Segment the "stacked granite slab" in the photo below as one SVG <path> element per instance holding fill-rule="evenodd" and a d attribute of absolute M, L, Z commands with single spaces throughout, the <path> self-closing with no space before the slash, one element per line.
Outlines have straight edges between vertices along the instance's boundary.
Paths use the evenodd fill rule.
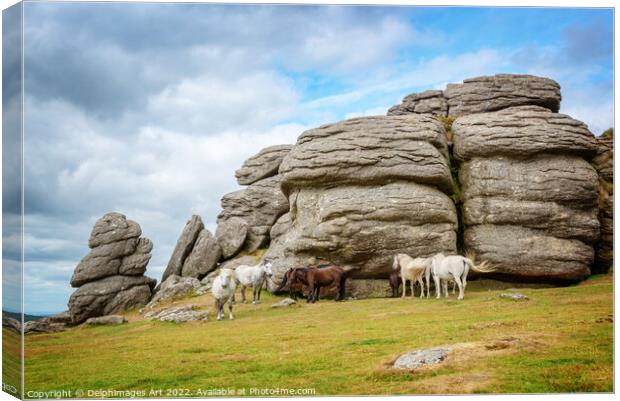
<path fill-rule="evenodd" d="M 483 112 L 459 117 L 453 122 L 454 155 L 461 163 L 459 175 L 463 205 L 464 246 L 495 265 L 500 276 L 522 280 L 541 281 L 575 281 L 588 277 L 594 257 L 594 245 L 599 237 L 597 173 L 588 161 L 596 154 L 596 140 L 585 124 L 544 107 L 532 105 L 511 107 L 499 111 Z M 468 110 L 468 105 L 462 104 L 462 110 Z"/>
<path fill-rule="evenodd" d="M 90 236 L 89 243 L 91 250 L 78 264 L 71 279 L 71 286 L 78 289 L 70 296 L 68 307 L 72 323 L 80 323 L 91 317 L 107 315 L 146 304 L 150 300 L 156 280 L 144 276 L 153 245 L 149 239 L 141 237 L 141 229 L 138 223 L 128 219 L 121 213 L 108 213 L 96 222 Z"/>
<path fill-rule="evenodd" d="M 291 150 L 291 145 L 276 145 L 264 149 L 254 156 L 248 159 L 236 173 L 238 183 L 246 187 L 242 189 L 225 195 L 221 200 L 222 212 L 218 215 L 216 235 L 223 251 L 224 258 L 231 258 L 241 251 L 253 252 L 269 243 L 270 238 L 269 233 L 273 225 L 279 217 L 288 211 L 288 201 L 280 189 L 281 178 L 278 174 L 278 169 L 283 159 Z"/>
<path fill-rule="evenodd" d="M 597 155 L 591 162 L 598 172 L 600 188 L 599 197 L 599 216 L 601 237 L 595 248 L 595 262 L 593 268 L 593 272 L 602 273 L 608 271 L 613 264 L 613 163 L 614 154 L 613 149 L 613 135 L 608 136 L 602 136 L 597 138 Z"/>
<path fill-rule="evenodd" d="M 457 217 L 455 208 L 449 196 L 452 186 L 447 145 L 443 126 L 434 117 L 419 115 L 354 118 L 304 132 L 280 166 L 282 188 L 288 199 L 289 211 L 277 220 L 271 229 L 272 243 L 266 255 L 273 263 L 276 283 L 288 268 L 328 261 L 345 266 L 353 279 L 372 279 L 388 277 L 393 255 L 402 252 L 417 256 L 429 256 L 439 252 L 456 252 Z"/>
<path fill-rule="evenodd" d="M 597 153 L 596 140 L 585 124 L 559 113 L 561 98 L 560 84 L 550 79 L 528 75 L 498 74 L 467 79 L 458 84 L 449 84 L 444 91 L 430 91 L 407 96 L 400 105 L 394 106 L 387 114 L 412 114 L 429 113 L 436 116 L 452 116 L 453 157 L 458 161 L 461 206 L 464 229 L 463 246 L 477 252 L 481 258 L 490 260 L 496 265 L 500 278 L 528 281 L 573 281 L 582 279 L 590 274 L 595 247 L 601 263 L 608 263 L 611 257 L 612 196 L 601 198 L 601 211 L 597 207 L 599 188 L 597 173 L 589 162 Z M 425 107 L 421 102 L 432 98 L 435 104 L 446 104 L 446 109 Z M 601 177 L 609 176 L 613 168 L 603 163 L 600 170 Z M 603 234 L 599 242 L 599 225 Z"/>

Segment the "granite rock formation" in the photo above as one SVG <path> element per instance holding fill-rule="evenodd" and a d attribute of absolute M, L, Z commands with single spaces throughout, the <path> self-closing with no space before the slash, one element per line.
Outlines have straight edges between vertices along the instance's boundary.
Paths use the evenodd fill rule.
<path fill-rule="evenodd" d="M 200 216 L 194 214 L 186 224 L 178 240 L 167 266 L 162 277 L 162 283 L 166 282 L 170 276 L 191 277 L 200 279 L 216 268 L 217 264 L 220 260 L 222 255 L 222 249 L 216 239 L 205 226 Z"/>
<path fill-rule="evenodd" d="M 589 276 L 594 255 L 593 246 L 599 236 L 599 222 L 597 217 L 598 183 L 597 173 L 588 162 L 596 153 L 596 140 L 586 125 L 569 117 L 539 106 L 519 106 L 492 112 L 475 114 L 457 118 L 452 125 L 454 140 L 454 156 L 461 161 L 459 176 L 463 204 L 464 246 L 495 265 L 500 276 L 513 279 L 537 281 L 577 281 Z"/>
<path fill-rule="evenodd" d="M 275 275 L 271 289 L 289 267 L 327 261 L 344 265 L 351 277 L 359 279 L 388 277 L 391 257 L 396 253 L 402 252 L 417 256 L 429 256 L 438 252 L 455 252 L 457 220 L 455 207 L 448 195 L 452 190 L 448 151 L 443 125 L 431 116 L 407 115 L 397 116 L 355 118 L 304 132 L 280 166 L 283 192 L 288 196 L 289 212 L 281 217 L 272 228 L 273 241 L 265 257 L 273 262 Z"/>
<path fill-rule="evenodd" d="M 403 99 L 401 104 L 395 105 L 388 110 L 387 115 L 423 114 L 427 114 L 439 116 L 444 116 L 448 115 L 448 104 L 441 90 L 429 90 L 419 93 L 414 93 L 407 96 Z"/>
<path fill-rule="evenodd" d="M 444 92 L 448 105 L 449 115 L 455 117 L 478 113 L 494 111 L 516 106 L 529 105 L 541 106 L 555 112 L 559 110 L 561 95 L 559 84 L 553 80 L 529 75 L 499 74 L 493 76 L 486 76 L 466 79 L 460 84 L 448 84 Z"/>
<path fill-rule="evenodd" d="M 119 213 L 108 213 L 97 221 L 90 235 L 89 244 L 91 250 L 78 264 L 71 279 L 71 286 L 78 288 L 71 296 L 69 302 L 69 313 L 73 324 L 79 323 L 91 317 L 96 317 L 122 311 L 137 306 L 147 304 L 156 280 L 143 276 L 151 256 L 152 242 L 145 238 L 140 238 L 141 232 L 140 226 Z"/>

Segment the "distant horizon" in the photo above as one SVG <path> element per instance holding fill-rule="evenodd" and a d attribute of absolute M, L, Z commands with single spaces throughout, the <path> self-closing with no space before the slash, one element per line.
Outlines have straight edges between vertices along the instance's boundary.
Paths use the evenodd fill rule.
<path fill-rule="evenodd" d="M 417 6 L 241 5 L 182 3 L 24 3 L 25 95 L 25 125 L 24 312 L 31 315 L 52 314 L 64 311 L 72 289 L 68 282 L 78 262 L 88 253 L 88 238 L 94 222 L 106 213 L 117 210 L 141 225 L 144 236 L 154 241 L 153 256 L 145 274 L 159 280 L 186 221 L 194 214 L 200 215 L 209 231 L 214 232 L 222 195 L 240 189 L 233 174 L 247 158 L 267 146 L 295 142 L 303 130 L 357 116 L 382 115 L 409 93 L 435 89 L 473 77 L 501 73 L 528 74 L 549 77 L 562 85 L 561 112 L 585 122 L 596 136 L 613 126 L 613 8 L 550 8 Z M 17 239 L 5 236 L 5 245 Z M 20 308 L 16 305 L 5 305 L 5 310 Z M 18 263 L 15 254 L 7 263 Z"/>

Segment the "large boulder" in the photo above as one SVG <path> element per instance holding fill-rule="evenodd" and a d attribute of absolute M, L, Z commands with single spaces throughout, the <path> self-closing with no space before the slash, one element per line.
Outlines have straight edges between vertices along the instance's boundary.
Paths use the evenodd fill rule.
<path fill-rule="evenodd" d="M 448 84 L 444 91 L 444 95 L 448 102 L 449 115 L 456 117 L 471 114 L 495 111 L 515 106 L 528 105 L 537 105 L 548 109 L 554 112 L 558 112 L 561 99 L 560 87 L 558 83 L 551 79 L 528 75 L 498 74 L 494 76 L 485 76 L 467 79 L 461 84 Z"/>
<path fill-rule="evenodd" d="M 452 126 L 455 157 L 462 161 L 459 173 L 464 229 L 464 246 L 496 266 L 496 277 L 516 280 L 565 282 L 581 280 L 589 275 L 594 256 L 593 245 L 599 238 L 599 222 L 597 218 L 598 180 L 596 170 L 586 161 L 596 153 L 596 142 L 585 124 L 538 106 L 523 106 L 456 118 Z"/>
<path fill-rule="evenodd" d="M 221 203 L 223 209 L 217 220 L 218 225 L 229 225 L 232 218 L 239 218 L 248 223 L 248 231 L 242 249 L 248 252 L 253 252 L 269 242 L 269 232 L 272 226 L 279 217 L 288 211 L 288 202 L 280 187 L 281 179 L 280 174 L 256 182 L 243 189 L 228 194 L 223 197 Z"/>
<path fill-rule="evenodd" d="M 454 156 L 459 159 L 467 159 L 475 157 L 487 157 L 503 155 L 522 158 L 541 153 L 569 155 L 575 155 L 589 159 L 597 154 L 597 144 L 593 135 L 585 124 L 566 115 L 551 112 L 543 107 L 535 106 L 522 106 L 506 109 L 498 112 L 477 114 L 457 118 L 452 125 L 452 129 L 454 136 Z"/>
<path fill-rule="evenodd" d="M 141 229 L 137 222 L 126 219 L 126 216 L 120 213 L 114 212 L 105 215 L 96 222 L 90 235 L 89 242 L 89 248 L 95 248 L 99 246 L 132 238 L 138 238 L 141 234 Z"/>
<path fill-rule="evenodd" d="M 403 99 L 401 104 L 395 105 L 388 110 L 387 115 L 425 114 L 428 114 L 438 116 L 448 116 L 448 104 L 441 90 L 428 90 L 420 93 L 413 93 L 407 96 Z"/>
<path fill-rule="evenodd" d="M 153 248 L 153 244 L 151 240 L 147 238 L 140 238 L 135 249 L 134 253 L 127 256 L 122 259 L 119 269 L 119 274 L 124 275 L 140 275 L 144 274 L 151 257 L 151 252 Z"/>
<path fill-rule="evenodd" d="M 100 245 L 92 249 L 78 264 L 72 276 L 71 281 L 72 287 L 78 287 L 90 281 L 109 276 L 119 274 L 119 269 L 122 263 L 123 257 L 131 255 L 135 252 L 138 242 L 138 238 L 131 238 L 129 239 Z"/>
<path fill-rule="evenodd" d="M 176 275 L 172 275 L 162 282 L 159 288 L 147 306 L 148 308 L 152 308 L 161 302 L 168 301 L 187 296 L 201 287 L 201 281 L 193 277 L 183 277 Z"/>
<path fill-rule="evenodd" d="M 452 192 L 452 183 L 448 159 L 448 150 L 444 128 L 441 123 L 432 117 L 420 115 L 406 115 L 404 116 L 382 116 L 355 118 L 309 130 L 303 133 L 290 153 L 283 161 L 280 167 L 280 174 L 283 180 L 282 185 L 285 192 L 290 193 L 289 188 L 310 186 L 317 187 L 331 187 L 349 184 L 379 185 L 398 180 L 410 181 L 433 186 L 447 193 Z"/>
<path fill-rule="evenodd" d="M 204 224 L 200 216 L 194 214 L 186 224 L 178 240 L 162 277 L 161 282 L 164 282 L 169 276 L 174 275 L 181 276 L 184 263 L 186 259 L 190 254 L 199 235 L 204 228 Z"/>
<path fill-rule="evenodd" d="M 282 160 L 291 149 L 293 145 L 275 145 L 263 149 L 257 154 L 246 160 L 241 168 L 236 171 L 235 175 L 239 184 L 242 185 L 250 185 L 260 180 L 274 176 L 278 174 L 278 169 Z"/>
<path fill-rule="evenodd" d="M 96 222 L 89 239 L 90 252 L 79 262 L 71 278 L 71 285 L 78 288 L 69 299 L 69 313 L 72 323 L 80 323 L 90 317 L 96 317 L 146 304 L 149 300 L 155 281 L 143 275 L 150 260 L 153 243 L 148 238 L 139 238 L 141 231 L 140 226 L 119 213 L 108 213 Z M 33 331 L 41 330 L 45 322 L 40 322 Z"/>
<path fill-rule="evenodd" d="M 245 242 L 248 233 L 249 227 L 248 223 L 242 218 L 233 216 L 219 222 L 216 231 L 216 236 L 218 243 L 221 247 L 222 255 L 225 259 L 231 258 L 239 252 Z"/>
<path fill-rule="evenodd" d="M 280 166 L 280 175 L 290 205 L 289 212 L 281 217 L 272 228 L 272 243 L 265 257 L 272 261 L 275 275 L 269 286 L 273 291 L 286 269 L 299 265 L 307 265 L 328 261 L 342 265 L 353 279 L 387 278 L 391 267 L 390 259 L 396 253 L 408 253 L 414 256 L 429 256 L 439 252 L 456 252 L 457 217 L 455 207 L 448 195 L 453 190 L 445 132 L 442 124 L 433 117 L 411 114 L 404 116 L 369 117 L 348 120 L 304 132 Z"/>
<path fill-rule="evenodd" d="M 156 280 L 143 276 L 128 276 L 116 275 L 87 283 L 79 287 L 71 296 L 69 300 L 69 310 L 73 324 L 80 323 L 91 317 L 95 317 L 113 314 L 144 305 L 150 300 L 153 289 L 156 283 Z"/>
<path fill-rule="evenodd" d="M 202 278 L 214 269 L 221 257 L 222 251 L 216 239 L 209 230 L 203 229 L 198 236 L 191 252 L 184 262 L 182 269 L 182 276 L 187 277 Z"/>

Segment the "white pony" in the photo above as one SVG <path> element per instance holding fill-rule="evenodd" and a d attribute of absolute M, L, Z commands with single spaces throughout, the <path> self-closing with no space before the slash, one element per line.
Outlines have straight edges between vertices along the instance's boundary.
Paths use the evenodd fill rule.
<path fill-rule="evenodd" d="M 228 302 L 229 308 L 229 319 L 233 319 L 232 309 L 233 309 L 234 294 L 236 289 L 236 283 L 233 276 L 233 270 L 224 268 L 220 272 L 218 276 L 213 280 L 211 291 L 215 300 L 215 308 L 217 312 L 217 320 L 223 319 L 224 315 L 224 306 L 226 302 Z"/>
<path fill-rule="evenodd" d="M 459 288 L 459 293 L 458 300 L 464 299 L 464 293 L 466 286 L 469 269 L 481 273 L 488 273 L 496 270 L 490 266 L 486 260 L 478 265 L 473 264 L 475 257 L 471 255 L 462 256 L 458 255 L 445 256 L 441 252 L 432 258 L 431 268 L 436 289 L 436 298 L 441 298 L 440 285 L 441 282 L 445 297 L 448 297 L 448 281 L 453 280 Z M 429 274 L 427 272 L 427 282 L 429 278 Z"/>
<path fill-rule="evenodd" d="M 416 281 L 420 284 L 421 288 L 420 298 L 424 297 L 424 283 L 423 281 L 424 273 L 429 270 L 432 262 L 432 258 L 412 258 L 411 256 L 404 254 L 398 254 L 394 256 L 392 268 L 397 271 L 400 266 L 403 291 L 402 298 L 405 298 L 406 288 L 406 281 L 410 279 L 411 295 L 414 298 L 414 285 Z M 429 282 L 427 278 L 427 288 Z"/>
<path fill-rule="evenodd" d="M 267 278 L 271 278 L 273 276 L 272 265 L 270 261 L 264 261 L 255 266 L 239 265 L 234 271 L 234 275 L 235 281 L 241 285 L 242 303 L 246 302 L 245 290 L 247 286 L 252 286 L 253 292 L 253 304 L 259 304 L 260 300 L 261 290 Z"/>

